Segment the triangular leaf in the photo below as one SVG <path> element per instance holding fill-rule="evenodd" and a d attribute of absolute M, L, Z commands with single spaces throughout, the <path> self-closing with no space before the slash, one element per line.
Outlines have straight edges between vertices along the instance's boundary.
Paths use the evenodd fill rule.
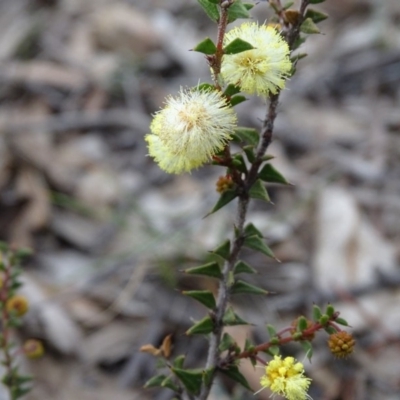
<path fill-rule="evenodd" d="M 218 279 L 222 279 L 222 274 L 220 270 L 220 268 L 217 262 L 214 261 L 200 266 L 188 268 L 183 271 L 184 272 L 188 274 L 195 275 L 203 275 L 213 277 Z"/>
<path fill-rule="evenodd" d="M 214 326 L 213 322 L 209 316 L 206 316 L 206 317 L 196 323 L 190 328 L 186 331 L 186 335 L 201 334 L 207 334 L 212 332 L 214 328 Z"/>
<path fill-rule="evenodd" d="M 184 355 L 179 355 L 179 356 L 175 358 L 173 362 L 173 366 L 177 368 L 181 368 L 183 367 L 186 356 Z"/>
<path fill-rule="evenodd" d="M 220 246 L 219 246 L 214 250 L 210 252 L 214 254 L 215 254 L 226 260 L 230 257 L 230 241 L 228 238 L 227 240 L 223 242 Z"/>
<path fill-rule="evenodd" d="M 232 337 L 232 336 L 227 333 L 224 333 L 220 343 L 219 348 L 220 352 L 223 352 L 235 346 L 237 346 L 236 342 Z"/>
<path fill-rule="evenodd" d="M 178 378 L 183 384 L 189 393 L 196 395 L 199 394 L 202 384 L 203 376 L 203 372 L 200 370 L 188 370 L 176 368 L 171 368 L 171 370 Z"/>
<path fill-rule="evenodd" d="M 232 137 L 238 141 L 246 142 L 252 145 L 257 145 L 259 141 L 259 133 L 256 129 L 243 127 L 239 127 L 234 130 Z"/>
<path fill-rule="evenodd" d="M 243 157 L 241 154 L 236 154 L 233 156 L 232 163 L 240 172 L 247 173 L 247 167 Z"/>
<path fill-rule="evenodd" d="M 233 270 L 234 274 L 246 273 L 253 274 L 257 273 L 257 271 L 249 265 L 243 261 L 241 261 L 241 260 L 237 262 Z"/>
<path fill-rule="evenodd" d="M 246 379 L 239 370 L 237 366 L 233 365 L 232 364 L 229 368 L 225 369 L 220 369 L 220 371 L 229 377 L 233 380 L 239 383 L 247 389 L 251 391 L 252 391 L 251 386 L 250 388 L 249 384 Z"/>
<path fill-rule="evenodd" d="M 208 0 L 197 0 L 198 2 L 204 10 L 210 19 L 216 22 L 218 22 L 220 15 L 219 17 L 219 13 L 217 5 Z"/>
<path fill-rule="evenodd" d="M 246 237 L 244 241 L 244 246 L 245 246 L 254 250 L 259 251 L 267 256 L 279 261 L 274 255 L 272 251 L 263 241 L 259 236 L 253 235 L 255 236 Z"/>
<path fill-rule="evenodd" d="M 192 89 L 192 90 L 199 91 L 214 91 L 216 90 L 214 85 L 204 82 L 206 83 L 202 83 L 193 88 Z"/>
<path fill-rule="evenodd" d="M 250 294 L 261 295 L 267 295 L 268 291 L 265 290 L 253 285 L 241 280 L 237 280 L 231 288 L 231 293 L 234 294 L 246 293 Z"/>
<path fill-rule="evenodd" d="M 276 170 L 272 165 L 268 163 L 261 170 L 258 175 L 259 178 L 264 181 L 267 182 L 273 183 L 290 184 L 279 171 Z"/>
<path fill-rule="evenodd" d="M 230 98 L 230 105 L 233 107 L 247 100 L 248 99 L 244 96 L 242 95 L 238 95 Z"/>
<path fill-rule="evenodd" d="M 223 318 L 223 322 L 224 326 L 228 326 L 245 325 L 250 325 L 249 323 L 244 320 L 235 313 L 231 307 L 229 307 L 225 313 Z"/>
<path fill-rule="evenodd" d="M 144 388 L 146 388 L 157 387 L 162 386 L 162 382 L 165 380 L 166 376 L 161 374 L 162 375 L 157 375 L 151 378 L 145 383 Z"/>
<path fill-rule="evenodd" d="M 256 157 L 254 151 L 254 145 L 247 145 L 243 147 L 243 151 L 244 151 L 249 162 L 252 163 L 255 161 Z"/>
<path fill-rule="evenodd" d="M 249 196 L 252 198 L 259 199 L 270 203 L 270 199 L 267 191 L 263 183 L 260 179 L 257 179 L 255 183 L 252 186 L 249 191 Z"/>
<path fill-rule="evenodd" d="M 220 197 L 216 204 L 215 204 L 213 208 L 205 217 L 206 217 L 214 213 L 229 203 L 236 198 L 238 194 L 236 190 L 228 190 L 224 192 L 223 192 Z"/>
<path fill-rule="evenodd" d="M 300 28 L 300 31 L 307 34 L 319 34 L 320 32 L 319 28 L 317 26 L 313 21 L 311 18 L 307 18 L 302 24 Z"/>
<path fill-rule="evenodd" d="M 311 360 L 313 353 L 312 343 L 308 341 L 301 341 L 300 343 L 302 347 L 305 352 L 307 357 L 311 363 Z"/>
<path fill-rule="evenodd" d="M 161 384 L 162 387 L 168 388 L 175 392 L 178 392 L 180 389 L 178 385 L 174 382 L 174 380 L 173 376 L 169 376 L 165 378 Z"/>
<path fill-rule="evenodd" d="M 261 238 L 263 237 L 262 233 L 257 229 L 253 223 L 250 223 L 245 226 L 244 232 L 246 236 L 251 236 L 255 235 Z"/>
<path fill-rule="evenodd" d="M 229 84 L 225 90 L 224 93 L 224 95 L 230 97 L 238 93 L 240 93 L 241 89 L 239 86 L 236 86 L 232 84 Z"/>
<path fill-rule="evenodd" d="M 216 304 L 214 296 L 212 292 L 207 290 L 196 290 L 192 291 L 184 291 L 182 292 L 183 294 L 193 298 L 210 309 L 214 309 L 216 306 Z"/>
<path fill-rule="evenodd" d="M 231 42 L 223 49 L 224 53 L 228 55 L 241 53 L 242 52 L 254 49 L 254 47 L 249 43 L 239 38 L 236 38 Z"/>
<path fill-rule="evenodd" d="M 309 8 L 306 13 L 305 16 L 305 18 L 311 18 L 314 23 L 318 23 L 328 18 L 328 15 L 322 12 Z"/>
<path fill-rule="evenodd" d="M 210 368 L 202 371 L 203 375 L 203 381 L 206 386 L 211 386 L 212 382 L 212 381 L 214 374 L 215 369 L 214 368 Z"/>
<path fill-rule="evenodd" d="M 217 49 L 214 43 L 210 38 L 206 38 L 201 42 L 193 49 L 194 51 L 209 55 L 215 54 Z"/>
<path fill-rule="evenodd" d="M 335 322 L 341 325 L 348 326 L 349 326 L 348 322 L 344 319 L 339 317 L 335 319 Z"/>
<path fill-rule="evenodd" d="M 240 18 L 250 18 L 250 14 L 248 12 L 252 5 L 248 3 L 244 4 L 239 0 L 237 0 L 229 7 L 228 12 L 228 23 L 231 23 Z"/>

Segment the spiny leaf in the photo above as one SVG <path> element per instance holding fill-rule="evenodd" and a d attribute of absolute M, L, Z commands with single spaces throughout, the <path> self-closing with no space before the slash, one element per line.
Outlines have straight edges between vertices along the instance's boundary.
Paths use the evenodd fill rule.
<path fill-rule="evenodd" d="M 237 262 L 233 270 L 234 274 L 246 273 L 253 274 L 257 273 L 257 271 L 249 265 L 243 261 L 241 261 L 241 260 Z"/>
<path fill-rule="evenodd" d="M 193 275 L 203 275 L 213 277 L 218 279 L 222 279 L 222 274 L 219 267 L 218 263 L 214 261 L 200 266 L 194 267 L 189 268 L 184 270 L 185 273 Z"/>
<path fill-rule="evenodd" d="M 250 197 L 268 202 L 270 202 L 270 199 L 267 191 L 263 183 L 260 179 L 257 179 L 255 183 L 252 186 L 249 191 L 249 195 Z"/>
<path fill-rule="evenodd" d="M 233 380 L 239 383 L 247 389 L 251 391 L 252 391 L 251 386 L 250 388 L 249 384 L 246 379 L 239 370 L 237 366 L 233 365 L 232 364 L 229 368 L 225 369 L 220 369 L 220 371 L 229 377 Z"/>
<path fill-rule="evenodd" d="M 335 321 L 336 322 L 341 325 L 348 326 L 349 326 L 348 322 L 344 319 L 339 317 L 340 318 L 336 318 Z"/>
<path fill-rule="evenodd" d="M 319 34 L 320 32 L 319 28 L 317 26 L 313 21 L 311 18 L 307 18 L 302 24 L 300 27 L 300 31 L 307 34 Z"/>
<path fill-rule="evenodd" d="M 252 163 L 254 162 L 256 157 L 255 154 L 254 149 L 254 145 L 248 145 L 243 147 L 243 151 L 244 151 L 249 162 Z"/>
<path fill-rule="evenodd" d="M 236 198 L 238 194 L 236 190 L 228 190 L 224 192 L 223 192 L 220 197 L 216 204 L 215 204 L 213 208 L 204 218 L 214 213 L 229 203 Z"/>
<path fill-rule="evenodd" d="M 178 385 L 176 385 L 173 379 L 173 376 L 169 376 L 164 379 L 164 380 L 161 384 L 162 387 L 168 388 L 175 392 L 179 392 L 180 389 Z"/>
<path fill-rule="evenodd" d="M 228 55 L 237 54 L 246 51 L 254 49 L 254 47 L 249 43 L 239 38 L 236 38 L 231 42 L 223 49 L 224 53 Z"/>
<path fill-rule="evenodd" d="M 246 236 L 251 236 L 255 235 L 261 238 L 263 237 L 262 233 L 257 229 L 253 223 L 250 223 L 245 226 L 244 232 Z"/>
<path fill-rule="evenodd" d="M 240 18 L 250 18 L 250 14 L 247 12 L 255 5 L 248 3 L 242 3 L 241 0 L 238 0 L 235 2 L 229 7 L 228 12 L 228 23 L 231 23 Z"/>
<path fill-rule="evenodd" d="M 206 316 L 206 317 L 196 323 L 190 328 L 186 331 L 186 335 L 201 334 L 207 334 L 212 332 L 214 328 L 214 326 L 213 322 L 209 316 Z"/>
<path fill-rule="evenodd" d="M 230 241 L 228 238 L 227 240 L 223 242 L 220 246 L 219 246 L 214 250 L 210 252 L 214 254 L 215 254 L 226 260 L 228 260 L 230 255 Z"/>
<path fill-rule="evenodd" d="M 245 325 L 250 325 L 249 323 L 244 320 L 235 313 L 231 307 L 229 307 L 225 313 L 223 318 L 223 322 L 224 326 L 228 326 Z"/>
<path fill-rule="evenodd" d="M 246 142 L 252 145 L 257 145 L 259 141 L 259 134 L 257 130 L 252 128 L 240 127 L 239 127 L 235 129 L 233 135 L 232 133 L 233 138 L 240 142 Z"/>
<path fill-rule="evenodd" d="M 183 367 L 186 356 L 184 355 L 180 355 L 176 357 L 173 362 L 173 366 L 177 368 L 181 368 Z"/>
<path fill-rule="evenodd" d="M 247 101 L 247 98 L 245 96 L 241 95 L 237 95 L 230 98 L 230 105 L 233 107 L 245 101 Z"/>
<path fill-rule="evenodd" d="M 232 84 L 229 84 L 225 90 L 224 93 L 224 95 L 230 97 L 236 94 L 240 93 L 241 90 L 239 86 L 236 86 Z"/>
<path fill-rule="evenodd" d="M 189 393 L 196 395 L 199 394 L 201 388 L 203 377 L 203 372 L 200 370 L 190 370 L 175 368 L 171 368 L 171 370 L 178 378 L 183 384 Z"/>
<path fill-rule="evenodd" d="M 196 290 L 192 291 L 184 291 L 182 292 L 183 294 L 193 298 L 210 309 L 214 309 L 216 306 L 216 304 L 214 296 L 212 292 L 207 290 Z"/>
<path fill-rule="evenodd" d="M 208 37 L 198 44 L 196 46 L 193 50 L 204 54 L 211 55 L 216 53 L 217 49 L 214 43 L 211 39 Z"/>
<path fill-rule="evenodd" d="M 232 163 L 240 172 L 247 173 L 247 167 L 244 159 L 242 155 L 243 154 L 235 154 L 232 159 Z"/>
<path fill-rule="evenodd" d="M 226 351 L 227 350 L 235 346 L 237 346 L 236 342 L 232 337 L 232 336 L 227 333 L 224 333 L 220 343 L 219 348 L 220 352 Z"/>
<path fill-rule="evenodd" d="M 272 165 L 272 164 L 267 163 L 261 170 L 258 175 L 260 179 L 261 179 L 266 182 L 274 183 L 289 184 L 289 183 L 280 172 L 275 169 Z"/>
<path fill-rule="evenodd" d="M 318 23 L 328 18 L 328 15 L 322 12 L 309 8 L 306 13 L 305 16 L 305 18 L 311 18 L 312 21 L 317 24 Z"/>
<path fill-rule="evenodd" d="M 275 256 L 272 251 L 263 241 L 259 236 L 254 235 L 252 236 L 246 237 L 244 241 L 244 246 L 245 246 L 254 250 L 259 251 L 267 256 L 272 258 L 279 262 L 279 261 Z"/>
<path fill-rule="evenodd" d="M 192 90 L 199 91 L 212 91 L 216 90 L 214 86 L 212 84 L 208 83 L 202 83 L 197 86 L 193 88 L 192 89 Z"/>
<path fill-rule="evenodd" d="M 234 294 L 246 293 L 250 294 L 261 295 L 267 295 L 268 293 L 269 292 L 265 290 L 253 285 L 246 282 L 242 280 L 237 280 L 231 288 L 231 293 Z"/>
<path fill-rule="evenodd" d="M 197 0 L 200 5 L 204 10 L 210 19 L 216 22 L 218 22 L 220 15 L 219 17 L 219 13 L 217 5 L 208 0 Z"/>
<path fill-rule="evenodd" d="M 151 378 L 145 383 L 144 388 L 146 388 L 157 387 L 162 386 L 162 382 L 165 380 L 166 376 L 161 374 L 162 375 L 157 375 Z"/>
<path fill-rule="evenodd" d="M 308 341 L 301 341 L 300 343 L 302 347 L 305 352 L 307 357 L 311 363 L 311 360 L 313 353 L 312 343 Z"/>

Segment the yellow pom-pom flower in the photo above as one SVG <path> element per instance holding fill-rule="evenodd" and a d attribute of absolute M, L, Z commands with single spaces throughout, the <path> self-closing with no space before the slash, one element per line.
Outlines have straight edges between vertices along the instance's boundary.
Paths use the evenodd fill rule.
<path fill-rule="evenodd" d="M 218 91 L 192 90 L 182 90 L 176 97 L 168 97 L 164 108 L 156 113 L 150 126 L 151 134 L 146 135 L 145 139 L 148 143 L 149 155 L 153 157 L 162 169 L 169 173 L 180 173 L 189 171 L 200 166 L 210 160 L 212 156 L 224 148 L 226 144 L 231 138 L 230 134 L 236 126 L 237 116 L 225 99 Z"/>
<path fill-rule="evenodd" d="M 287 357 L 283 359 L 279 356 L 275 356 L 274 359 L 269 362 L 265 369 L 266 373 L 260 380 L 263 389 L 268 387 L 274 393 L 282 396 L 289 400 L 300 400 L 311 399 L 307 392 L 311 382 L 311 379 L 304 376 L 304 367 L 302 363 L 298 362 L 292 357 Z"/>
<path fill-rule="evenodd" d="M 284 88 L 286 79 L 289 77 L 292 66 L 289 56 L 290 52 L 288 45 L 283 38 L 275 28 L 271 26 L 262 25 L 252 22 L 246 22 L 227 33 L 224 39 L 224 45 L 227 45 L 234 40 L 239 38 L 251 44 L 255 48 L 237 54 L 225 55 L 222 60 L 221 75 L 224 81 L 229 84 L 233 84 L 240 87 L 243 92 L 250 94 L 267 95 L 270 93 L 275 94 L 280 90 Z"/>

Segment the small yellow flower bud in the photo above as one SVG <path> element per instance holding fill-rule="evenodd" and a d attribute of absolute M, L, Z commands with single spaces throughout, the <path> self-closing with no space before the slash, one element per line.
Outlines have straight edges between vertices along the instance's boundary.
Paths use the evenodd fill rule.
<path fill-rule="evenodd" d="M 217 182 L 216 183 L 216 191 L 221 194 L 234 187 L 234 183 L 231 176 L 229 175 L 225 175 L 227 176 L 221 176 L 219 177 Z"/>
<path fill-rule="evenodd" d="M 44 348 L 42 342 L 38 340 L 33 339 L 29 339 L 24 343 L 23 350 L 24 354 L 29 358 L 33 359 L 40 358 L 44 353 Z"/>
<path fill-rule="evenodd" d="M 6 305 L 6 310 L 10 313 L 14 313 L 19 317 L 20 317 L 26 314 L 29 308 L 29 304 L 27 299 L 23 296 L 19 295 L 16 295 L 7 300 Z"/>
<path fill-rule="evenodd" d="M 345 331 L 340 331 L 330 335 L 328 342 L 328 345 L 332 354 L 338 358 L 344 358 L 348 356 L 352 353 L 354 349 L 355 341 L 351 334 Z"/>
<path fill-rule="evenodd" d="M 297 339 L 297 336 L 293 339 L 298 340 L 300 340 L 299 339 L 304 340 L 312 341 L 314 339 L 315 335 L 314 331 L 313 333 L 312 333 L 308 335 L 303 334 Z M 292 328 L 290 332 L 293 335 L 295 335 L 297 331 L 298 319 L 302 317 L 299 317 L 292 321 L 291 326 Z M 312 321 L 307 319 L 307 329 L 313 326 L 313 322 Z"/>

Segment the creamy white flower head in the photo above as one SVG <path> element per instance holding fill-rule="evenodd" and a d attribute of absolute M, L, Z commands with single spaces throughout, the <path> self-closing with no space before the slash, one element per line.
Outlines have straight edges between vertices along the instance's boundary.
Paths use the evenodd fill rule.
<path fill-rule="evenodd" d="M 263 25 L 259 25 L 254 22 L 246 22 L 230 31 L 225 35 L 224 42 L 225 46 L 234 40 L 239 38 L 251 44 L 255 48 L 237 54 L 225 55 L 222 60 L 221 75 L 224 81 L 229 84 L 233 84 L 240 87 L 243 92 L 251 94 L 266 95 L 270 93 L 275 94 L 285 86 L 285 82 L 290 73 L 292 66 L 289 56 L 290 52 L 288 45 L 283 38 L 274 27 Z"/>
<path fill-rule="evenodd" d="M 151 134 L 146 135 L 145 139 L 148 143 L 149 153 L 164 171 L 171 173 L 182 173 L 198 167 L 208 161 L 219 151 L 223 149 L 231 137 L 230 135 L 236 126 L 237 117 L 232 108 L 228 105 L 227 101 L 218 91 L 190 90 L 181 90 L 177 96 L 167 98 L 165 107 L 156 113 L 150 126 Z"/>

